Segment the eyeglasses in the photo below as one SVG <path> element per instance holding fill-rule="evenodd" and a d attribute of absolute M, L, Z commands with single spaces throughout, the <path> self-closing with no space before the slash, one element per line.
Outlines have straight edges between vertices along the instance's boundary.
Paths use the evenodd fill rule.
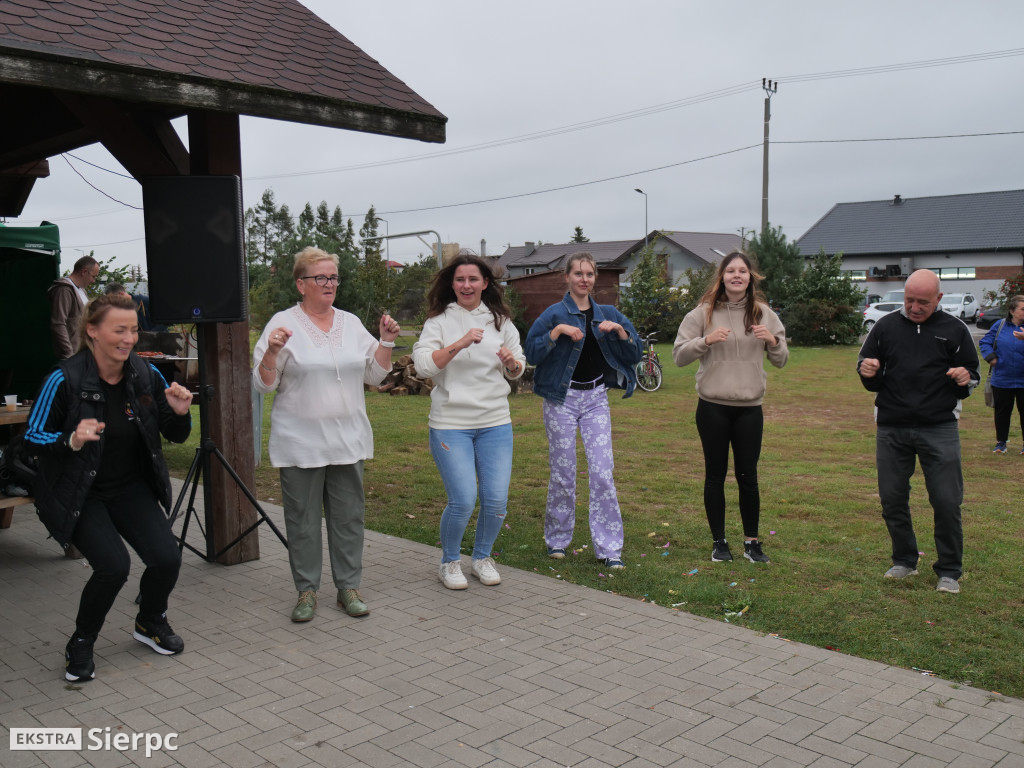
<path fill-rule="evenodd" d="M 340 282 L 340 278 L 338 274 L 332 275 L 323 275 L 305 276 L 298 278 L 304 280 L 309 279 L 313 279 L 318 287 L 324 287 L 328 285 L 338 285 Z"/>

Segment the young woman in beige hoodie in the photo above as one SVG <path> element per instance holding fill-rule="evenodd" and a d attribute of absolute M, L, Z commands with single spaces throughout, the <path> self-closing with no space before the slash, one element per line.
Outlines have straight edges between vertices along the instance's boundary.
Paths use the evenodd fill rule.
<path fill-rule="evenodd" d="M 763 365 L 764 354 L 774 367 L 782 368 L 789 358 L 784 326 L 765 301 L 758 288 L 759 279 L 748 255 L 735 250 L 720 261 L 714 280 L 696 308 L 686 315 L 678 330 L 672 357 L 680 367 L 699 359 L 700 365 L 695 377 L 698 396 L 696 424 L 701 439 L 705 461 L 704 504 L 713 539 L 712 562 L 733 560 L 725 535 L 725 502 L 724 485 L 728 468 L 728 452 L 732 445 L 744 538 L 744 556 L 752 562 L 770 563 L 758 540 L 760 505 L 757 470 L 763 435 L 762 403 L 767 381 Z"/>

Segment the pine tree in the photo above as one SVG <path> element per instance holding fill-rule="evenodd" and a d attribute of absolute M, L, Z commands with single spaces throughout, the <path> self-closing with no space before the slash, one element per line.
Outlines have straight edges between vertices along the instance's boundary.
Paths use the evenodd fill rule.
<path fill-rule="evenodd" d="M 574 235 L 570 241 L 572 243 L 585 243 L 590 241 L 589 238 L 584 236 L 581 226 L 576 226 L 574 231 Z"/>
<path fill-rule="evenodd" d="M 747 251 L 756 257 L 757 270 L 763 277 L 760 287 L 771 305 L 778 306 L 787 304 L 787 290 L 793 279 L 800 275 L 804 265 L 804 259 L 796 242 L 788 242 L 780 227 L 774 228 L 769 225 L 764 231 L 751 237 Z"/>

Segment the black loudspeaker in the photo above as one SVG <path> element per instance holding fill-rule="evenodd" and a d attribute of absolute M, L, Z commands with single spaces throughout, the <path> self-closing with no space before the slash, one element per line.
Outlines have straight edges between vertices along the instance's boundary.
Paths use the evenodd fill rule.
<path fill-rule="evenodd" d="M 164 324 L 184 323 L 240 322 L 248 318 L 247 281 L 244 252 L 241 182 L 237 176 L 159 176 L 145 178 L 142 183 L 150 308 L 153 321 Z"/>

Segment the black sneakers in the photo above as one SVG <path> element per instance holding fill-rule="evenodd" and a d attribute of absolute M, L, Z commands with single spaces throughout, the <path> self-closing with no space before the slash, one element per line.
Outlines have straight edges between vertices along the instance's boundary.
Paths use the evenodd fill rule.
<path fill-rule="evenodd" d="M 66 647 L 65 656 L 66 660 L 65 679 L 71 682 L 87 682 L 95 678 L 95 665 L 93 659 L 93 648 L 95 639 L 82 637 L 76 633 L 72 635 Z"/>
<path fill-rule="evenodd" d="M 769 557 L 763 552 L 759 540 L 749 541 L 744 543 L 744 557 L 753 563 L 770 563 Z"/>
<path fill-rule="evenodd" d="M 727 541 L 723 539 L 721 540 L 715 540 L 713 544 L 713 550 L 711 558 L 712 562 L 719 562 L 732 561 L 733 557 L 730 551 Z"/>
<path fill-rule="evenodd" d="M 184 642 L 171 628 L 166 619 L 166 614 L 156 618 L 146 618 L 140 613 L 136 619 L 133 637 L 137 640 L 149 646 L 158 653 L 165 655 L 180 654 L 184 649 Z"/>

